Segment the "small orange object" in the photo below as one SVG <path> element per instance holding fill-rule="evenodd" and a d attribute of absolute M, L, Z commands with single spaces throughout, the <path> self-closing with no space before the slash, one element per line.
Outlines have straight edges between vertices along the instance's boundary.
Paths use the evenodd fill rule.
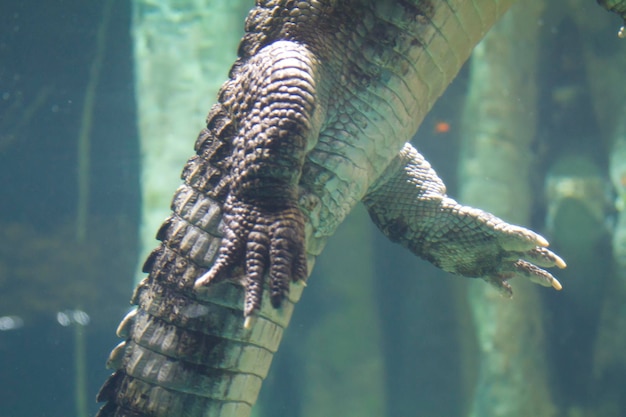
<path fill-rule="evenodd" d="M 434 128 L 434 132 L 438 134 L 446 133 L 450 132 L 451 128 L 451 126 L 448 122 L 440 121 L 435 124 Z"/>

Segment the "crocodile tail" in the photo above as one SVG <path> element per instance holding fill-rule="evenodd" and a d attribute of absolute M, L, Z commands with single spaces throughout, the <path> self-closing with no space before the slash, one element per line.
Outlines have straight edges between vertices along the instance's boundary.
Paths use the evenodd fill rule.
<path fill-rule="evenodd" d="M 231 139 L 235 128 L 222 99 L 229 97 L 223 92 L 218 103 L 209 112 L 206 128 L 201 131 L 195 145 L 196 155 L 189 159 L 182 173 L 183 183 L 175 193 L 172 204 L 173 213 L 163 224 L 156 235 L 162 244 L 148 256 L 143 268 L 148 275 L 137 287 L 131 301 L 136 307 L 120 324 L 117 334 L 125 340 L 112 351 L 107 364 L 114 372 L 101 388 L 96 401 L 105 402 L 96 417 L 248 416 L 255 401 L 299 294 L 298 290 L 292 291 L 280 310 L 272 308 L 269 293 L 255 318 L 255 325 L 244 327 L 244 290 L 238 282 L 227 281 L 210 285 L 202 291 L 193 290 L 194 281 L 208 270 L 213 262 L 221 242 L 221 235 L 218 230 L 222 215 L 222 207 L 228 188 L 229 156 L 231 152 Z"/>
<path fill-rule="evenodd" d="M 152 272 L 137 289 L 135 300 L 139 306 L 124 319 L 117 332 L 126 339 L 112 352 L 108 364 L 116 370 L 103 386 L 96 400 L 106 402 L 97 417 L 226 416 L 248 416 L 257 396 L 290 315 L 292 306 L 281 311 L 265 308 L 250 331 L 243 326 L 243 291 L 235 283 L 224 283 L 211 286 L 208 293 L 198 296 L 192 292 L 193 281 L 198 272 L 192 252 L 206 236 L 194 229 L 198 227 L 181 220 L 169 222 L 166 242 L 148 258 Z M 188 244 L 174 244 L 187 239 Z M 202 209 L 196 204 L 188 208 Z"/>

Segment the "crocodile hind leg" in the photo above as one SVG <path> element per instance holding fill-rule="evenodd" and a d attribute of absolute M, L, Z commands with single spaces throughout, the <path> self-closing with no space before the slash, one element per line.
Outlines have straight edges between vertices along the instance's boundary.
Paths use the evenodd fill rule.
<path fill-rule="evenodd" d="M 199 289 L 231 277 L 234 267 L 244 264 L 246 295 L 244 313 L 247 318 L 260 306 L 264 275 L 269 274 L 271 302 L 278 308 L 289 289 L 290 282 L 306 278 L 307 273 L 304 242 L 304 218 L 297 204 L 297 186 L 301 174 L 306 149 L 319 130 L 314 123 L 316 96 L 315 58 L 305 48 L 293 42 L 279 41 L 267 46 L 250 59 L 222 90 L 221 100 L 230 111 L 238 129 L 232 141 L 233 152 L 230 158 L 229 193 L 224 206 L 224 237 L 217 259 L 211 268 L 195 282 L 195 288 Z"/>
<path fill-rule="evenodd" d="M 480 277 L 492 284 L 505 295 L 509 296 L 513 293 L 507 281 L 516 276 L 521 276 L 541 285 L 561 289 L 561 285 L 551 274 L 539 267 L 565 267 L 564 261 L 545 247 L 549 244 L 544 238 L 525 228 L 512 225 L 484 211 L 461 205 L 446 196 L 445 186 L 428 163 L 410 144 L 406 144 L 398 156 L 379 180 L 368 192 L 363 200 L 374 222 L 390 239 L 404 245 L 414 253 L 446 271 L 468 277 Z"/>

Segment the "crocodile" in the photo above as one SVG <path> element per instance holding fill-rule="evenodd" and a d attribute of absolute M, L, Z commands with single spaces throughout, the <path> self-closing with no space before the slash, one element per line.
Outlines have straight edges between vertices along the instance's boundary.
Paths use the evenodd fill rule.
<path fill-rule="evenodd" d="M 445 185 L 422 155 L 408 142 L 432 106 L 458 72 L 476 44 L 515 0 L 258 0 L 245 21 L 245 31 L 236 60 L 195 143 L 195 153 L 182 168 L 183 183 L 172 198 L 172 213 L 156 234 L 161 243 L 148 257 L 142 269 L 147 275 L 137 287 L 130 302 L 137 306 L 123 319 L 116 332 L 123 340 L 111 353 L 107 365 L 115 371 L 98 392 L 97 401 L 105 403 L 96 416 L 137 417 L 194 416 L 248 417 L 313 265 L 329 237 L 356 204 L 362 202 L 383 234 L 449 273 L 484 279 L 509 297 L 512 293 L 508 280 L 517 276 L 559 290 L 562 284 L 544 268 L 565 266 L 565 262 L 548 248 L 547 240 L 527 228 L 510 224 L 482 210 L 461 205 L 446 195 Z M 622 13 L 624 1 L 604 0 L 603 7 Z"/>

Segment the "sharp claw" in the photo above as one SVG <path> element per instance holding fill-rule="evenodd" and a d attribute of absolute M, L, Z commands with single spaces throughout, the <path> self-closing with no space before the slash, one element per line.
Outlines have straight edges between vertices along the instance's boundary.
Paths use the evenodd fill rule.
<path fill-rule="evenodd" d="M 244 326 L 243 324 L 244 329 L 248 330 L 252 328 L 256 322 L 257 316 L 253 314 L 254 315 L 249 315 L 245 317 L 244 322 Z"/>
<path fill-rule="evenodd" d="M 205 273 L 197 279 L 194 283 L 194 290 L 197 290 L 203 287 L 208 285 L 211 282 L 212 278 L 211 274 L 212 270 L 211 269 Z"/>
<path fill-rule="evenodd" d="M 195 280 L 193 288 L 194 290 L 198 290 L 209 285 L 212 282 L 216 283 L 221 281 L 224 279 L 224 275 L 232 271 L 232 267 L 228 266 L 229 258 L 229 254 L 225 253 L 220 253 L 217 259 L 209 270 Z"/>
<path fill-rule="evenodd" d="M 567 265 L 563 259 L 557 255 L 553 253 L 552 253 L 555 258 L 555 264 L 558 268 L 563 269 L 567 267 Z M 560 289 L 562 288 L 558 288 L 556 289 Z M 560 284 L 559 285 L 560 287 Z"/>
<path fill-rule="evenodd" d="M 555 290 L 559 291 L 562 289 L 562 285 L 560 283 L 556 278 L 552 277 L 552 283 L 551 281 L 552 286 Z"/>
<path fill-rule="evenodd" d="M 543 273 L 538 273 L 534 271 L 530 272 L 529 277 L 530 281 L 545 287 L 552 287 L 557 290 L 561 290 L 562 286 L 558 280 L 553 276 L 547 272 L 542 270 L 538 270 Z"/>
<path fill-rule="evenodd" d="M 532 251 L 531 257 L 531 261 L 540 265 L 544 267 L 549 267 L 556 266 L 561 269 L 565 268 L 567 266 L 564 260 L 553 252 L 548 249 L 544 247 L 539 247 Z"/>
<path fill-rule="evenodd" d="M 208 279 L 207 278 L 208 272 L 207 272 L 195 280 L 193 288 L 195 289 L 193 290 L 197 290 L 208 283 Z"/>

